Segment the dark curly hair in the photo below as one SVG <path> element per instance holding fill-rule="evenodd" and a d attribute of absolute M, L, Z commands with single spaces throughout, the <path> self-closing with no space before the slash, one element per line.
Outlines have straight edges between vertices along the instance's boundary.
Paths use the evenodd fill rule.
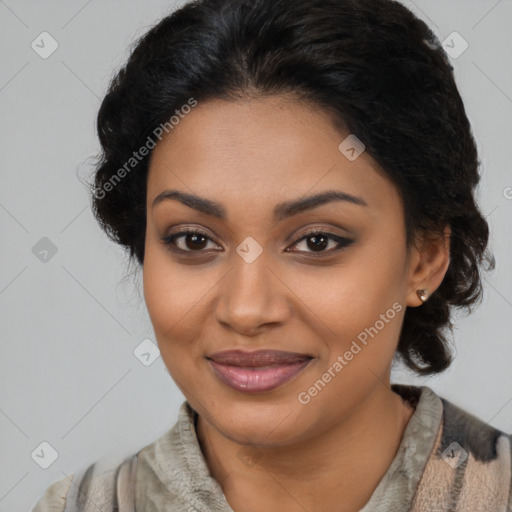
<path fill-rule="evenodd" d="M 129 258 L 144 264 L 145 216 L 147 172 L 157 126 L 163 126 L 170 132 L 169 117 L 191 102 L 217 98 L 235 101 L 240 98 L 292 93 L 301 101 L 311 101 L 332 115 L 338 126 L 362 139 L 369 153 L 400 191 L 404 207 L 408 247 L 418 234 L 438 237 L 447 224 L 451 227 L 450 265 L 440 286 L 421 307 L 407 308 L 396 354 L 409 368 L 422 375 L 440 372 L 448 367 L 453 359 L 443 330 L 452 328 L 451 316 L 452 306 L 468 308 L 482 299 L 481 266 L 484 258 L 492 270 L 496 262 L 487 251 L 489 228 L 472 195 L 480 179 L 477 150 L 466 113 L 453 76 L 453 68 L 440 43 L 428 26 L 400 3 L 389 0 L 194 0 L 165 17 L 134 43 L 129 59 L 113 79 L 98 114 L 97 127 L 102 148 L 91 185 L 93 213 L 109 237 L 129 250 Z"/>

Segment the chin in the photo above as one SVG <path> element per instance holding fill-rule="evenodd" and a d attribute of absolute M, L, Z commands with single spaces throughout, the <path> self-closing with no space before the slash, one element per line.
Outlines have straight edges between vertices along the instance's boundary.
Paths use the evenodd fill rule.
<path fill-rule="evenodd" d="M 269 448 L 288 445 L 297 441 L 297 435 L 301 432 L 297 429 L 293 430 L 289 427 L 278 432 L 275 429 L 277 425 L 266 422 L 259 423 L 253 422 L 242 422 L 238 424 L 231 422 L 218 425 L 223 435 L 232 441 L 241 445 L 251 445 Z"/>
<path fill-rule="evenodd" d="M 208 410 L 205 420 L 209 422 L 227 438 L 239 444 L 250 444 L 262 446 L 283 446 L 300 440 L 304 431 L 308 430 L 307 425 L 303 425 L 304 419 L 304 409 L 296 401 L 278 402 L 269 402 L 262 401 L 258 402 L 250 401 L 233 403 L 223 402 L 218 411 Z"/>

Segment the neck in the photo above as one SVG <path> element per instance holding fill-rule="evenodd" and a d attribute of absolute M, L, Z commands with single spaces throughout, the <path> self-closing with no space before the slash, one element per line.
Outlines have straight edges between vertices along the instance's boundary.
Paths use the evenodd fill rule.
<path fill-rule="evenodd" d="M 400 397 L 387 386 L 378 387 L 372 395 L 346 419 L 316 437 L 300 443 L 278 447 L 258 447 L 254 454 L 248 451 L 249 463 L 244 463 L 240 453 L 242 446 L 227 438 L 199 417 L 197 427 L 198 438 L 211 474 L 221 485 L 225 495 L 232 508 L 238 512 L 270 512 L 284 509 L 291 512 L 309 510 L 349 511 L 358 510 L 366 504 L 394 458 L 408 422 L 414 411 L 404 403 Z"/>

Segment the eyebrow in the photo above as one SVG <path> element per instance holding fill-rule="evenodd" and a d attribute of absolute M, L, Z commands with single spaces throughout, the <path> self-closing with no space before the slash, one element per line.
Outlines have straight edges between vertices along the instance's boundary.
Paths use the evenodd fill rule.
<path fill-rule="evenodd" d="M 369 206 L 363 198 L 340 191 L 334 190 L 328 190 L 311 196 L 307 196 L 281 203 L 275 206 L 273 211 L 274 219 L 280 221 L 292 216 L 308 210 L 313 209 L 333 201 L 342 201 L 361 206 Z M 152 208 L 166 200 L 176 200 L 187 206 L 207 215 L 209 215 L 226 222 L 227 218 L 226 210 L 220 203 L 195 195 L 176 190 L 165 190 L 156 197 L 153 202 Z"/>

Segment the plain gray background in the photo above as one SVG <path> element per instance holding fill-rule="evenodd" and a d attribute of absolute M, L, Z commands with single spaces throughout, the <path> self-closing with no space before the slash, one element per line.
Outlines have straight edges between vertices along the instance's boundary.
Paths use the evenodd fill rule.
<path fill-rule="evenodd" d="M 2 346 L 0 365 L 0 512 L 29 511 L 46 487 L 98 459 L 115 461 L 155 440 L 172 426 L 183 398 L 159 357 L 147 367 L 132 352 L 145 338 L 155 340 L 142 297 L 140 271 L 123 280 L 132 270 L 121 250 L 106 239 L 93 218 L 86 189 L 77 177 L 88 177 L 98 145 L 94 119 L 111 77 L 127 57 L 129 44 L 178 4 L 170 1 L 96 0 L 82 1 L 0 0 L 1 65 L 0 70 L 1 153 L 0 226 L 2 250 L 0 256 L 0 319 Z M 484 301 L 470 317 L 460 316 L 455 331 L 456 362 L 446 373 L 434 378 L 420 379 L 401 369 L 393 372 L 393 382 L 424 384 L 500 429 L 512 433 L 512 321 L 511 229 L 512 209 L 511 135 L 512 101 L 511 0 L 426 0 L 405 3 L 432 27 L 442 42 L 456 30 L 470 46 L 453 61 L 457 81 L 480 151 L 483 178 L 477 197 L 491 227 L 491 244 L 498 263 L 495 272 L 485 276 Z M 31 47 L 32 41 L 47 52 L 53 43 L 41 32 L 48 32 L 59 47 L 45 60 Z M 39 466 L 52 454 L 42 442 L 49 443 L 59 456 L 46 470 Z"/>

